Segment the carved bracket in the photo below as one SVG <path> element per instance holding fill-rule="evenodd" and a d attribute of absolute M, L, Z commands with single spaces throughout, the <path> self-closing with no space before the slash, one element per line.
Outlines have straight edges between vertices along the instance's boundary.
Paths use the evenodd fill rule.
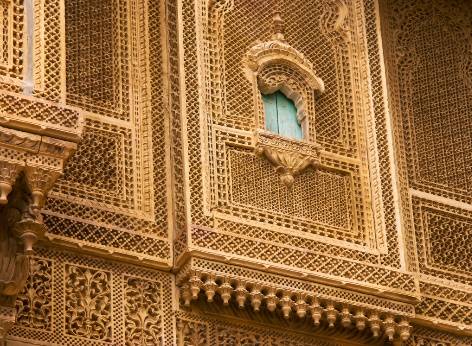
<path fill-rule="evenodd" d="M 43 237 L 46 231 L 46 227 L 43 223 L 41 212 L 46 196 L 62 173 L 65 162 L 76 149 L 75 143 L 6 128 L 0 126 L 0 250 L 0 305 L 0 337 L 5 336 L 15 321 L 16 312 L 13 306 L 17 295 L 23 287 L 28 276 L 29 268 L 29 256 L 33 251 L 34 244 Z M 22 245 L 23 251 L 19 250 Z"/>
<path fill-rule="evenodd" d="M 23 167 L 17 163 L 13 163 L 5 161 L 0 161 L 0 205 L 4 205 L 8 203 L 8 198 L 7 200 L 8 195 L 11 191 L 14 184 Z"/>
<path fill-rule="evenodd" d="M 47 194 L 51 189 L 53 185 L 63 172 L 64 163 L 76 149 L 75 143 L 6 128 L 0 126 L 0 205 L 7 205 L 8 197 L 19 175 L 23 172 L 27 187 L 31 196 L 27 207 L 22 207 L 23 211 L 20 221 L 13 227 L 19 238 L 23 240 L 25 254 L 31 253 L 34 244 L 45 232 L 45 227 L 42 223 L 42 219 L 40 213 L 45 201 Z"/>
<path fill-rule="evenodd" d="M 320 161 L 319 156 L 321 146 L 315 144 L 288 139 L 269 132 L 261 131 L 256 131 L 254 138 L 254 150 L 256 155 L 260 157 L 265 157 L 274 167 L 276 171 L 280 176 L 281 182 L 289 188 L 294 184 L 295 177 L 309 166 L 317 167 Z"/>

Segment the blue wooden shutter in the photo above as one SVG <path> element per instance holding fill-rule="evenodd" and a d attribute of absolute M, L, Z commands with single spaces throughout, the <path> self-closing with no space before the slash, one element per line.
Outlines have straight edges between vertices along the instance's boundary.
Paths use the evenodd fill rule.
<path fill-rule="evenodd" d="M 268 95 L 262 95 L 265 111 L 266 129 L 271 132 L 279 134 L 283 136 L 298 139 L 302 139 L 303 137 L 301 126 L 298 122 L 297 115 L 297 109 L 293 102 L 289 99 L 281 92 L 277 91 L 278 92 Z"/>
<path fill-rule="evenodd" d="M 298 139 L 302 139 L 302 130 L 297 118 L 297 110 L 292 100 L 288 99 L 282 92 L 276 92 L 277 110 L 278 120 L 279 134 L 283 136 Z"/>
<path fill-rule="evenodd" d="M 265 120 L 266 126 L 265 126 L 268 131 L 279 134 L 278 120 L 277 111 L 277 107 L 276 94 L 270 94 L 268 95 L 262 95 L 264 103 L 265 113 Z"/>

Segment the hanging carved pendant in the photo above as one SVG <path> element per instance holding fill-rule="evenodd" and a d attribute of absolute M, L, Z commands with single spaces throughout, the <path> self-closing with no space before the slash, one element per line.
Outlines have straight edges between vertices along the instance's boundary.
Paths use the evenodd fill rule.
<path fill-rule="evenodd" d="M 282 183 L 289 188 L 293 185 L 296 176 L 310 166 L 317 167 L 319 164 L 319 153 L 321 149 L 320 145 L 288 139 L 272 133 L 263 131 L 256 131 L 254 138 L 254 146 L 255 154 L 260 157 L 264 157 L 272 164 L 279 175 Z"/>

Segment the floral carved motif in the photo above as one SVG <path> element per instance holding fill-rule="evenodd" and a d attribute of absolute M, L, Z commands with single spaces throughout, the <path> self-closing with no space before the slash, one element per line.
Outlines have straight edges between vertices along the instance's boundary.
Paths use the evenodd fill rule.
<path fill-rule="evenodd" d="M 126 336 L 126 345 L 162 345 L 162 298 L 161 287 L 159 283 L 131 277 L 127 279 L 125 295 L 126 302 L 125 304 L 126 328 L 125 332 Z"/>
<path fill-rule="evenodd" d="M 22 326 L 36 329 L 51 330 L 52 318 L 52 262 L 46 259 L 32 258 L 30 264 L 30 275 L 23 290 L 19 293 L 16 301 L 17 315 L 17 323 Z"/>
<path fill-rule="evenodd" d="M 106 341 L 111 341 L 112 335 L 111 304 L 111 275 L 109 272 L 70 265 L 66 265 L 66 282 L 65 286 L 66 304 L 66 334 L 92 339 Z"/>
<path fill-rule="evenodd" d="M 208 345 L 208 339 L 207 332 L 208 334 L 207 325 L 203 323 L 180 319 L 177 321 L 178 337 L 178 345 L 187 346 L 204 346 Z"/>
<path fill-rule="evenodd" d="M 319 156 L 320 146 L 315 144 L 286 139 L 274 134 L 266 132 L 258 131 L 255 136 L 255 142 L 254 146 L 256 155 L 264 157 L 272 164 L 279 175 L 282 183 L 288 187 L 292 186 L 296 175 L 300 174 L 303 170 L 310 166 L 316 167 L 319 163 Z"/>
<path fill-rule="evenodd" d="M 262 335 L 252 332 L 247 332 L 236 329 L 229 328 L 225 327 L 220 327 L 217 331 L 217 345 L 249 345 L 254 346 L 263 345 L 263 339 Z"/>

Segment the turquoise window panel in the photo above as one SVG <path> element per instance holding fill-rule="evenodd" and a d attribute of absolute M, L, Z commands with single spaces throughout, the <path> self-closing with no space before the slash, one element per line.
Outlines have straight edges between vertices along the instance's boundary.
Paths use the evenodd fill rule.
<path fill-rule="evenodd" d="M 266 130 L 287 137 L 297 139 L 302 139 L 303 137 L 302 128 L 297 119 L 297 109 L 293 101 L 288 99 L 282 92 L 278 91 L 268 95 L 262 95 L 265 110 Z"/>
<path fill-rule="evenodd" d="M 276 94 L 262 95 L 264 104 L 265 114 L 265 126 L 268 131 L 279 134 L 278 118 L 277 111 L 277 105 Z"/>

